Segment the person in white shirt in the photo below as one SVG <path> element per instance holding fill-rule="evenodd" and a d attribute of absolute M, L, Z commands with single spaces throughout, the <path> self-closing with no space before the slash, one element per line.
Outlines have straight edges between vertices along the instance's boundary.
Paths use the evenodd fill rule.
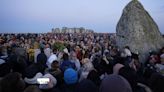
<path fill-rule="evenodd" d="M 46 44 L 44 51 L 48 59 L 51 55 L 51 50 L 49 44 Z"/>
<path fill-rule="evenodd" d="M 70 61 L 75 64 L 77 72 L 78 71 L 79 71 L 81 67 L 79 59 L 77 57 L 75 52 L 73 50 L 70 54 Z"/>
<path fill-rule="evenodd" d="M 57 54 L 56 56 L 57 51 L 58 50 L 54 48 L 53 51 L 53 52 L 49 58 L 48 59 L 46 63 L 49 69 L 51 69 L 51 65 L 54 60 L 57 60 Z"/>

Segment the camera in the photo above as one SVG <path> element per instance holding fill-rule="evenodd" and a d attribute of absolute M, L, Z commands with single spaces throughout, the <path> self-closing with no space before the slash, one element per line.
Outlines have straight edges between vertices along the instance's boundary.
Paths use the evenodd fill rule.
<path fill-rule="evenodd" d="M 37 83 L 40 84 L 48 84 L 50 81 L 50 79 L 48 78 L 37 78 Z"/>

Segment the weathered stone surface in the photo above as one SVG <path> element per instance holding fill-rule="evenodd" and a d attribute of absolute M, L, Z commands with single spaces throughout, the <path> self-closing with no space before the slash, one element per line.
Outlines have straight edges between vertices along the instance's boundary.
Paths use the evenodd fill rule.
<path fill-rule="evenodd" d="M 163 45 L 164 47 L 164 39 L 161 34 L 156 23 L 155 22 L 151 17 L 148 12 L 147 12 L 139 1 L 135 0 L 133 0 L 124 8 L 123 13 L 117 25 L 116 31 L 117 39 L 117 44 L 120 48 L 121 49 L 125 46 L 129 46 L 132 52 L 138 52 L 140 55 L 140 60 L 141 62 L 145 62 L 146 58 L 148 55 L 150 50 L 154 51 L 158 51 Z"/>
<path fill-rule="evenodd" d="M 93 33 L 95 32 L 91 29 L 86 29 L 82 27 L 78 28 L 72 28 L 64 27 L 61 29 L 57 28 L 53 29 L 55 28 L 52 28 L 52 33 Z"/>

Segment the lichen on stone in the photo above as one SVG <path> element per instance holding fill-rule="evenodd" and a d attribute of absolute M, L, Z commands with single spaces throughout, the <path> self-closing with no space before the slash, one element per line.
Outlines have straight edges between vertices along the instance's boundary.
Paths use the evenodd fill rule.
<path fill-rule="evenodd" d="M 123 12 L 119 21 L 117 25 L 116 31 L 117 39 L 117 44 L 121 50 L 124 46 L 128 45 L 132 51 L 132 52 L 136 52 L 137 49 L 139 54 L 140 52 L 140 58 L 141 62 L 144 62 L 146 59 L 147 54 L 148 56 L 149 50 L 153 50 L 157 51 L 162 47 L 164 46 L 164 39 L 161 34 L 156 23 L 155 22 L 148 12 L 144 9 L 143 5 L 137 0 L 132 0 L 123 10 Z"/>

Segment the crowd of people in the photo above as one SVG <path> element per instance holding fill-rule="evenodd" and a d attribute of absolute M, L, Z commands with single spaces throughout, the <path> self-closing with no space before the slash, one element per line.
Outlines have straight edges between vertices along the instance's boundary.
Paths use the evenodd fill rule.
<path fill-rule="evenodd" d="M 164 92 L 164 47 L 158 52 L 152 51 L 146 61 L 139 61 L 139 56 L 137 53 L 133 53 L 127 45 L 121 52 L 117 46 L 116 47 L 115 35 L 93 33 L 85 34 L 76 33 L 72 34 L 56 34 L 49 33 L 45 34 L 0 34 L 0 92 L 93 92 L 156 92 Z M 41 79 L 48 79 L 47 83 L 40 83 L 38 80 Z"/>

